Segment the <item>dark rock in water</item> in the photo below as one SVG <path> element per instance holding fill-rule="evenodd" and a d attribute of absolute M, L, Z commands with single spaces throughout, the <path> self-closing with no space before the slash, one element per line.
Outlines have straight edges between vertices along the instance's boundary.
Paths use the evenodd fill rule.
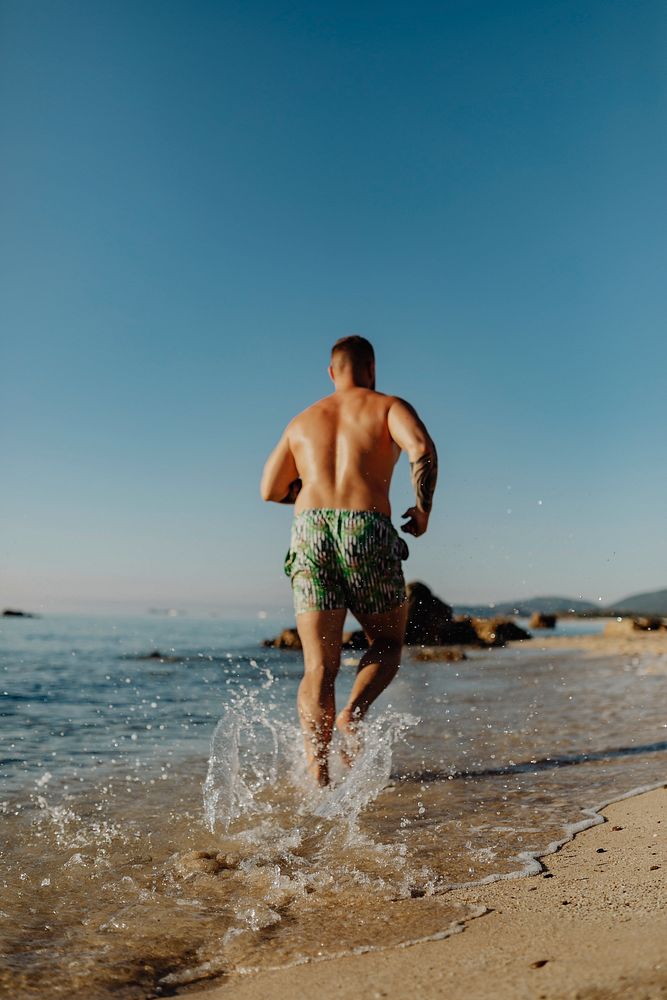
<path fill-rule="evenodd" d="M 31 613 L 16 609 L 7 608 L 3 610 L 2 615 L 5 617 L 16 617 L 33 618 L 36 616 L 32 613 Z"/>
<path fill-rule="evenodd" d="M 409 607 L 406 634 L 406 644 L 426 646 L 474 645 L 500 644 L 499 640 L 488 638 L 493 630 L 489 628 L 488 635 L 482 635 L 476 626 L 476 621 L 468 617 L 452 618 L 452 607 L 436 597 L 426 585 L 420 582 L 414 582 L 407 585 Z"/>
<path fill-rule="evenodd" d="M 144 660 L 157 660 L 161 662 L 174 663 L 182 662 L 184 658 L 179 656 L 163 654 L 158 650 L 156 649 L 147 654 L 138 654 L 135 659 Z"/>
<path fill-rule="evenodd" d="M 354 630 L 354 631 L 343 632 L 343 637 L 342 648 L 346 650 L 363 650 L 367 649 L 369 645 L 367 637 L 363 630 Z"/>
<path fill-rule="evenodd" d="M 633 619 L 633 622 L 635 630 L 646 631 L 656 631 L 666 627 L 664 619 L 657 617 L 640 616 Z"/>
<path fill-rule="evenodd" d="M 511 620 L 502 618 L 493 618 L 491 619 L 472 619 L 473 626 L 481 642 L 488 646 L 503 646 L 506 642 L 513 641 L 526 640 L 531 638 L 531 634 Z"/>
<path fill-rule="evenodd" d="M 437 598 L 425 584 L 417 581 L 407 584 L 408 608 L 408 618 L 405 642 L 409 645 L 440 645 L 455 641 L 466 641 L 464 640 L 443 638 L 445 628 L 452 620 L 452 607 Z"/>
<path fill-rule="evenodd" d="M 459 662 L 467 659 L 465 652 L 459 648 L 427 647 L 423 647 L 412 654 L 413 658 L 421 662 Z"/>
<path fill-rule="evenodd" d="M 667 619 L 655 617 L 625 617 L 606 623 L 604 630 L 604 635 L 613 636 L 630 635 L 638 632 L 655 631 L 667 629 Z"/>
<path fill-rule="evenodd" d="M 529 628 L 542 629 L 554 629 L 557 621 L 557 616 L 554 614 L 550 614 L 538 612 L 534 612 L 531 617 L 529 623 Z"/>
<path fill-rule="evenodd" d="M 499 632 L 504 642 L 515 641 L 524 641 L 532 639 L 531 633 L 518 625 L 512 619 L 499 622 Z"/>
<path fill-rule="evenodd" d="M 457 617 L 450 622 L 443 625 L 439 635 L 441 645 L 471 645 L 475 646 L 484 645 L 480 640 L 470 618 L 464 617 Z"/>
<path fill-rule="evenodd" d="M 262 644 L 264 647 L 273 648 L 297 650 L 302 650 L 302 645 L 296 628 L 286 628 L 277 637 L 263 640 Z M 363 630 L 356 630 L 344 632 L 342 638 L 342 649 L 349 650 L 364 650 L 368 648 L 368 641 Z"/>
<path fill-rule="evenodd" d="M 418 581 L 407 584 L 408 614 L 405 642 L 408 646 L 434 647 L 470 645 L 481 647 L 500 646 L 509 641 L 530 639 L 531 635 L 510 620 L 502 618 L 484 619 L 474 619 L 467 617 L 452 618 L 452 607 L 434 595 L 428 586 Z M 285 649 L 300 650 L 302 646 L 296 628 L 287 628 L 276 638 L 263 640 L 263 646 Z M 343 634 L 343 649 L 362 650 L 368 648 L 368 642 L 362 629 Z"/>
<path fill-rule="evenodd" d="M 262 645 L 266 647 L 270 647 L 282 649 L 302 650 L 302 645 L 296 628 L 286 628 L 274 639 L 267 639 L 263 641 Z"/>

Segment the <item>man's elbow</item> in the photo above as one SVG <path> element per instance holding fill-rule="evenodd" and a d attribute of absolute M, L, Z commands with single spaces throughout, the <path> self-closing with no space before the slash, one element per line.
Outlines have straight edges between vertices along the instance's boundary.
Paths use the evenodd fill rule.
<path fill-rule="evenodd" d="M 270 487 L 266 484 L 262 483 L 260 486 L 260 495 L 262 500 L 266 502 L 274 501 L 275 497 Z"/>
<path fill-rule="evenodd" d="M 262 477 L 260 483 L 260 496 L 263 501 L 268 502 L 274 499 L 274 492 L 272 488 L 272 484 L 269 476 L 265 473 Z"/>
<path fill-rule="evenodd" d="M 414 444 L 408 453 L 408 458 L 411 463 L 427 457 L 433 462 L 437 462 L 437 453 L 434 442 L 429 438 L 425 438 Z"/>

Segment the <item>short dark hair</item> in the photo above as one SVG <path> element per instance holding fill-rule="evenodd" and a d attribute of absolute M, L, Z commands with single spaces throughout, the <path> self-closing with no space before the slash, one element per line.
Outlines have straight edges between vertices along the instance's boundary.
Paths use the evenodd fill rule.
<path fill-rule="evenodd" d="M 333 346 L 331 353 L 331 360 L 344 358 L 349 361 L 354 369 L 358 369 L 373 364 L 375 360 L 375 356 L 373 347 L 367 339 L 357 335 L 351 335 L 340 338 Z"/>

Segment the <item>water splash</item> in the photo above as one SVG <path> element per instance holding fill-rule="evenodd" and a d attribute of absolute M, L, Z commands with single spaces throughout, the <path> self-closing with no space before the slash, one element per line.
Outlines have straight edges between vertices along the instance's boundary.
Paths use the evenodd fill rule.
<path fill-rule="evenodd" d="M 363 729 L 363 745 L 352 767 L 346 770 L 339 779 L 322 795 L 312 812 L 321 818 L 343 820 L 350 828 L 355 825 L 360 814 L 389 785 L 392 768 L 393 747 L 409 729 L 417 725 L 420 718 L 404 713 L 397 713 L 388 708 L 371 721 L 365 723 Z"/>
<path fill-rule="evenodd" d="M 349 829 L 354 827 L 361 812 L 370 805 L 390 782 L 393 748 L 409 729 L 420 721 L 415 716 L 386 709 L 363 726 L 363 744 L 354 765 L 350 768 L 341 764 L 337 734 L 332 744 L 331 761 L 332 785 L 323 790 L 313 785 L 306 774 L 301 733 L 295 724 L 278 717 L 279 708 L 274 702 L 266 702 L 246 690 L 227 707 L 214 732 L 204 788 L 204 813 L 207 826 L 212 833 L 219 827 L 226 832 L 240 820 L 266 818 L 281 805 L 292 811 L 292 822 L 297 823 L 307 817 L 342 823 Z M 257 833 L 256 829 L 244 831 L 246 838 Z M 286 832 L 283 825 L 279 832 L 283 837 Z M 283 797 L 275 793 L 280 786 Z"/>
<path fill-rule="evenodd" d="M 206 825 L 213 832 L 218 824 L 226 831 L 232 823 L 239 818 L 263 811 L 272 811 L 271 803 L 262 799 L 262 792 L 275 785 L 278 772 L 280 729 L 284 726 L 273 719 L 274 703 L 262 703 L 254 693 L 243 692 L 227 706 L 215 729 L 212 739 L 207 774 L 204 784 L 204 810 Z"/>

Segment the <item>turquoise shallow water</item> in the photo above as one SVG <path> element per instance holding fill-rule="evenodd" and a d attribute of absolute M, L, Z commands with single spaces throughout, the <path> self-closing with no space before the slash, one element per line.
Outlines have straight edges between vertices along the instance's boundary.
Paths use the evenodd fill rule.
<path fill-rule="evenodd" d="M 301 668 L 300 654 L 261 648 L 261 639 L 278 631 L 284 622 L 149 617 L 116 619 L 61 617 L 2 621 L 2 758 L 3 897 L 0 914 L 3 986 L 15 996 L 140 997 L 167 995 L 182 985 L 235 969 L 279 965 L 362 947 L 383 947 L 444 932 L 465 914 L 447 898 L 452 885 L 532 870 L 533 856 L 567 835 L 568 826 L 589 818 L 588 807 L 665 779 L 667 659 L 658 655 L 586 659 L 575 650 L 544 652 L 536 642 L 488 653 L 475 652 L 463 663 L 417 663 L 407 651 L 398 677 L 374 709 L 360 760 L 349 774 L 334 762 L 337 785 L 323 794 L 307 788 L 293 702 Z M 354 657 L 348 656 L 338 681 L 342 697 L 353 680 Z"/>
<path fill-rule="evenodd" d="M 128 618 L 60 616 L 52 618 L 2 620 L 0 664 L 1 706 L 6 743 L 0 773 L 5 790 L 18 791 L 48 771 L 54 781 L 87 782 L 108 769 L 123 766 L 159 767 L 168 758 L 177 759 L 189 754 L 206 754 L 213 727 L 231 693 L 244 684 L 255 684 L 259 669 L 270 664 L 285 681 L 280 690 L 288 702 L 298 669 L 297 662 L 260 646 L 261 639 L 282 627 L 269 620 L 230 621 L 152 616 Z M 164 659 L 142 657 L 157 652 L 164 654 Z"/>

